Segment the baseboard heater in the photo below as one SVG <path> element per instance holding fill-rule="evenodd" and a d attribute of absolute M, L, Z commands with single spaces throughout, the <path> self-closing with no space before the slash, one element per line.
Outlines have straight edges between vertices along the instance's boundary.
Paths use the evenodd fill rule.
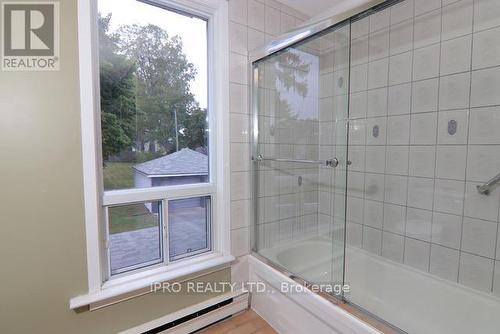
<path fill-rule="evenodd" d="M 120 334 L 189 334 L 209 326 L 215 323 L 225 319 L 248 308 L 248 292 L 241 292 L 239 293 L 232 293 L 213 298 L 205 302 L 176 312 L 166 316 L 123 332 Z"/>

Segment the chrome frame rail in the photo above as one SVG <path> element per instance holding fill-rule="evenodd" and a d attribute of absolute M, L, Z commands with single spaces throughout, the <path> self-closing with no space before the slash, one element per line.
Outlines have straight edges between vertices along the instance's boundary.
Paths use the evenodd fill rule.
<path fill-rule="evenodd" d="M 261 155 L 258 155 L 258 156 L 252 159 L 252 160 L 257 162 L 268 161 L 278 162 L 293 163 L 312 164 L 316 165 L 320 165 L 328 167 L 336 167 L 340 164 L 337 158 L 334 158 L 330 160 L 307 160 L 291 159 L 269 158 L 265 158 Z"/>
<path fill-rule="evenodd" d="M 494 185 L 500 182 L 500 174 L 497 174 L 497 175 L 482 185 L 478 185 L 477 188 L 478 192 L 483 195 L 489 195 Z"/>

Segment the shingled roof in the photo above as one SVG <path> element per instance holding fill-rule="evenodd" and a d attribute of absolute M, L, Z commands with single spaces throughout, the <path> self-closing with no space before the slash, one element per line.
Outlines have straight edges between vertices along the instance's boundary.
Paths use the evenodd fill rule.
<path fill-rule="evenodd" d="M 177 152 L 149 161 L 136 165 L 132 168 L 150 177 L 186 175 L 208 175 L 208 156 L 204 154 L 195 151 L 188 148 L 184 148 Z"/>

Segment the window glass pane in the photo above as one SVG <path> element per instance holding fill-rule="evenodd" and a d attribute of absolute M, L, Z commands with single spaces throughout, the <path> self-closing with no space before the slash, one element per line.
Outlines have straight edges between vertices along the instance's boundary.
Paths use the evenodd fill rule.
<path fill-rule="evenodd" d="M 169 201 L 168 207 L 169 227 L 169 253 L 171 261 L 205 252 L 210 250 L 210 208 L 210 197 L 195 197 L 186 199 L 176 200 Z"/>
<path fill-rule="evenodd" d="M 208 76 L 207 65 L 207 21 L 202 19 L 161 8 L 134 0 L 99 0 L 99 41 L 102 150 L 104 166 L 104 190 L 138 188 L 207 182 L 209 175 L 207 125 Z"/>
<path fill-rule="evenodd" d="M 162 251 L 161 214 L 161 202 L 150 202 L 113 207 L 108 208 L 109 220 L 109 247 L 111 274 L 116 274 L 158 263 L 163 261 Z"/>

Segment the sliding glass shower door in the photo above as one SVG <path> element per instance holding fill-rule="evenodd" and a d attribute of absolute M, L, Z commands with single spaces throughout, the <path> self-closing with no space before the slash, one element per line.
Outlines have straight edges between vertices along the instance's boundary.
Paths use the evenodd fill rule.
<path fill-rule="evenodd" d="M 343 282 L 346 171 L 347 155 L 347 126 L 349 75 L 349 56 L 350 30 L 347 24 L 324 32 L 319 35 L 270 56 L 256 63 L 254 67 L 254 164 L 256 211 L 255 240 L 256 251 L 278 266 L 309 282 L 320 283 Z"/>

